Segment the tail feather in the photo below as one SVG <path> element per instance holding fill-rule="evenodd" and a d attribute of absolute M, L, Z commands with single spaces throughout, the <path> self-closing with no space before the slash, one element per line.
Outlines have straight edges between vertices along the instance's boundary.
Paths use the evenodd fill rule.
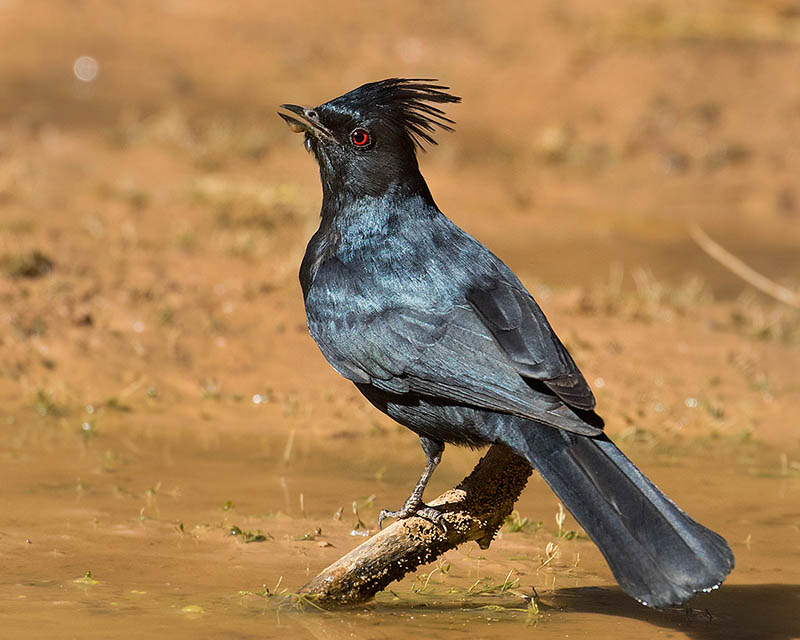
<path fill-rule="evenodd" d="M 678 507 L 638 470 L 605 435 L 594 437 L 581 436 L 529 422 L 522 422 L 511 437 L 505 432 L 503 440 L 531 463 L 601 550 L 618 582 L 624 591 L 644 604 L 659 607 L 682 603 L 695 593 L 716 588 L 734 567 L 734 557 L 726 541 L 719 535 L 697 523 Z"/>

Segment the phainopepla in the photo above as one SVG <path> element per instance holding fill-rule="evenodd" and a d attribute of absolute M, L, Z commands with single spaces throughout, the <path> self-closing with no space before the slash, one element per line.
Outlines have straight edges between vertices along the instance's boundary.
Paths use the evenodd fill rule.
<path fill-rule="evenodd" d="M 427 462 L 421 478 L 401 510 L 379 515 L 403 519 L 416 514 L 444 527 L 443 515 L 421 501 L 425 485 L 439 462 L 446 442 L 475 447 L 501 442 L 523 457 L 537 470 L 600 549 L 623 590 L 647 606 L 661 607 L 683 602 L 696 592 L 716 589 L 735 565 L 725 539 L 694 521 L 658 489 L 619 450 L 603 432 L 604 422 L 594 411 L 595 397 L 574 361 L 523 284 L 503 262 L 439 211 L 418 166 L 416 150 L 432 140 L 436 126 L 449 131 L 453 123 L 437 105 L 461 101 L 432 80 L 391 79 L 366 84 L 313 109 L 285 103 L 280 114 L 293 131 L 304 133 L 305 146 L 319 163 L 323 194 L 320 227 L 310 240 L 299 272 L 309 331 L 334 369 L 353 382 L 371 404 L 418 434 Z"/>

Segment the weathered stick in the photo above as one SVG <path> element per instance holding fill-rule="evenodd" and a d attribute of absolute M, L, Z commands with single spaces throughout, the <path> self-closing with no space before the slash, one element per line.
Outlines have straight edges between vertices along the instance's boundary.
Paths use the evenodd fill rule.
<path fill-rule="evenodd" d="M 778 284 L 754 270 L 740 259 L 729 252 L 712 239 L 695 223 L 690 223 L 689 228 L 689 234 L 702 250 L 736 275 L 764 293 L 782 302 L 795 308 L 800 308 L 800 294 Z"/>
<path fill-rule="evenodd" d="M 454 489 L 449 490 L 429 503 L 443 512 L 447 527 L 447 533 L 426 520 L 416 517 L 398 521 L 373 536 L 325 569 L 300 589 L 299 593 L 313 598 L 321 606 L 353 604 L 367 601 L 394 581 L 401 579 L 421 565 L 430 562 L 445 552 L 465 542 L 475 540 L 483 549 L 487 548 L 505 519 L 511 512 L 532 471 L 528 463 L 505 446 L 493 445 L 468 476 Z"/>

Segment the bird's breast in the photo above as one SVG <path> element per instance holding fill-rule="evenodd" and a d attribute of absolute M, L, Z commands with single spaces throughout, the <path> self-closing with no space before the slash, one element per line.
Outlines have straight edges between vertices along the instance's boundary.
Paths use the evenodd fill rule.
<path fill-rule="evenodd" d="M 300 273 L 306 299 L 307 318 L 313 335 L 315 324 L 330 327 L 346 325 L 349 317 L 364 317 L 394 309 L 405 309 L 444 313 L 455 305 L 465 305 L 464 292 L 469 290 L 476 273 L 487 270 L 487 251 L 440 214 L 433 216 L 386 216 L 382 224 L 356 224 L 358 219 L 342 217 L 326 227 L 321 227 L 309 243 Z"/>

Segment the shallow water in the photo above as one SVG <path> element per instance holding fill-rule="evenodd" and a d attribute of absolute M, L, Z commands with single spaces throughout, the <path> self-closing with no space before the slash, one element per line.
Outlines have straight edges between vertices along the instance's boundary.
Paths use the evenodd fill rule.
<path fill-rule="evenodd" d="M 557 501 L 541 480 L 533 478 L 516 508 L 531 523 L 517 533 L 507 527 L 487 552 L 469 543 L 383 593 L 371 605 L 340 611 L 297 610 L 285 596 L 363 539 L 357 520 L 373 531 L 378 509 L 400 505 L 420 469 L 423 457 L 411 435 L 392 433 L 345 440 L 329 438 L 316 442 L 298 433 L 288 449 L 288 433 L 269 437 L 249 436 L 164 437 L 132 436 L 124 431 L 88 437 L 22 430 L 1 449 L 0 606 L 3 638 L 67 637 L 360 638 L 489 638 L 535 633 L 539 637 L 791 638 L 800 636 L 800 475 L 780 452 L 752 444 L 629 444 L 623 447 L 668 494 L 705 524 L 725 535 L 737 556 L 737 568 L 721 590 L 695 598 L 688 608 L 659 613 L 642 607 L 619 591 L 595 546 L 583 536 L 572 539 L 555 536 Z M 473 466 L 478 454 L 450 448 L 430 487 L 430 496 L 456 483 Z M 533 587 L 539 595 L 539 614 L 527 607 Z M 247 533 L 264 535 L 263 542 L 244 542 Z M 545 552 L 548 542 L 559 545 L 555 554 Z M 564 530 L 576 527 L 569 517 Z M 230 535 L 235 525 L 243 534 Z"/>
<path fill-rule="evenodd" d="M 789 2 L 731 3 L 505 3 L 384 3 L 380 28 L 365 28 L 363 4 L 240 2 L 236 11 L 211 0 L 124 3 L 0 0 L 0 266 L 0 638 L 399 638 L 586 637 L 609 638 L 800 638 L 800 454 L 797 317 L 751 289 L 690 241 L 685 224 L 696 221 L 720 244 L 765 276 L 797 290 L 800 270 L 800 126 L 797 76 L 800 22 Z M 622 446 L 684 509 L 729 538 L 738 566 L 723 588 L 670 613 L 649 611 L 620 592 L 597 550 L 587 539 L 555 536 L 557 500 L 535 477 L 518 504 L 520 533 L 508 526 L 487 552 L 469 543 L 387 591 L 368 606 L 337 612 L 297 611 L 285 596 L 362 540 L 382 509 L 401 506 L 423 465 L 414 435 L 394 428 L 328 367 L 307 333 L 296 274 L 307 240 L 318 224 L 320 189 L 315 165 L 274 112 L 278 103 L 325 100 L 364 81 L 398 75 L 439 77 L 465 100 L 448 111 L 458 129 L 419 159 L 438 205 L 498 254 L 529 284 L 595 389 L 608 428 L 652 435 L 653 441 Z M 433 496 L 458 482 L 475 464 L 477 453 L 449 449 L 429 488 Z M 19 260 L 41 253 L 55 266 L 37 278 L 20 278 Z M 72 65 L 87 54 L 100 64 L 98 81 L 82 82 Z M 746 433 L 786 450 L 733 441 Z M 533 587 L 540 596 L 538 615 L 527 606 Z"/>

